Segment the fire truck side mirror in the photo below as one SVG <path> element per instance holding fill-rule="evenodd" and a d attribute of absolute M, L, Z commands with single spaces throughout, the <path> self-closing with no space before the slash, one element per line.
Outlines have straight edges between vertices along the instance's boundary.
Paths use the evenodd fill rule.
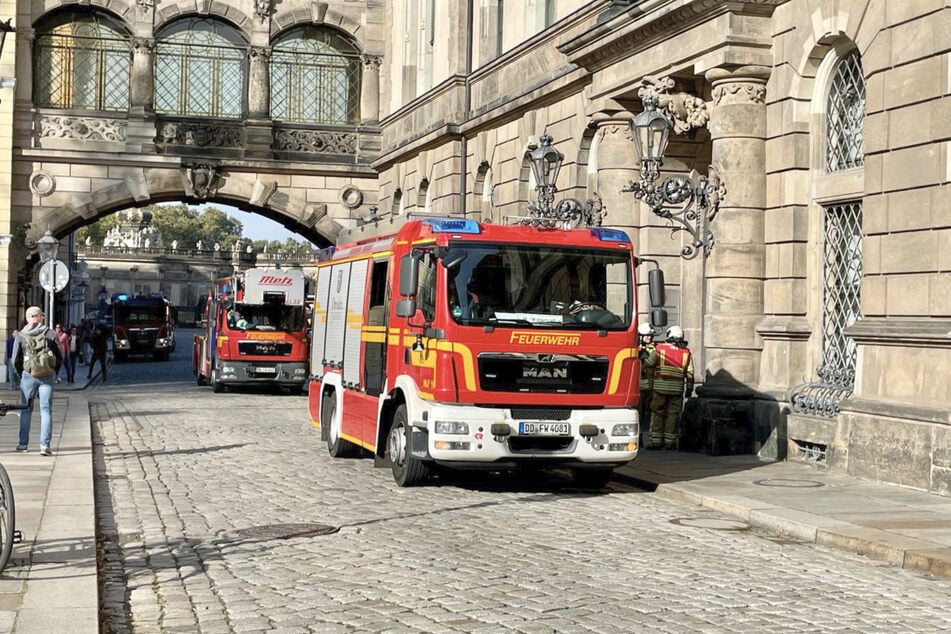
<path fill-rule="evenodd" d="M 668 322 L 668 315 L 666 310 L 662 308 L 655 308 L 650 311 L 650 317 L 651 325 L 654 330 L 662 329 L 666 327 Z"/>
<path fill-rule="evenodd" d="M 405 255 L 401 258 L 399 288 L 399 294 L 405 297 L 415 297 L 418 287 L 419 265 L 419 259 L 410 255 Z"/>
<path fill-rule="evenodd" d="M 401 299 L 396 302 L 395 310 L 398 317 L 409 318 L 413 317 L 416 312 L 416 302 L 414 298 L 407 299 Z"/>
<path fill-rule="evenodd" d="M 649 270 L 648 275 L 649 300 L 652 308 L 662 308 L 665 304 L 665 283 L 663 271 L 658 268 Z"/>

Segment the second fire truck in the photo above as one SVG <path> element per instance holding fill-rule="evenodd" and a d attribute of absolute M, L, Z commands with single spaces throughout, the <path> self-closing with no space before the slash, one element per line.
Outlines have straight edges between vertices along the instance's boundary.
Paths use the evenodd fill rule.
<path fill-rule="evenodd" d="M 307 326 L 305 316 L 306 281 L 302 269 L 251 268 L 233 277 L 220 279 L 205 304 L 204 333 L 194 336 L 193 364 L 199 385 L 210 384 L 216 393 L 230 386 L 270 386 L 298 392 L 304 388 L 307 377 Z"/>
<path fill-rule="evenodd" d="M 511 469 L 526 465 L 570 468 L 580 485 L 598 487 L 609 481 L 613 469 L 634 459 L 639 449 L 638 401 L 640 368 L 636 340 L 635 257 L 627 234 L 607 228 L 565 230 L 483 224 L 471 220 L 429 219 L 406 222 L 395 234 L 346 244 L 326 251 L 318 267 L 314 304 L 309 411 L 334 457 L 366 450 L 388 460 L 399 486 L 420 484 L 437 468 Z M 662 276 L 650 283 L 655 298 L 662 292 Z"/>
<path fill-rule="evenodd" d="M 115 294 L 112 299 L 111 309 L 113 340 L 113 354 L 117 363 L 125 362 L 131 354 L 150 355 L 154 360 L 167 361 L 175 348 L 176 310 L 167 299 L 160 295 L 148 296 L 133 296 L 126 294 Z"/>

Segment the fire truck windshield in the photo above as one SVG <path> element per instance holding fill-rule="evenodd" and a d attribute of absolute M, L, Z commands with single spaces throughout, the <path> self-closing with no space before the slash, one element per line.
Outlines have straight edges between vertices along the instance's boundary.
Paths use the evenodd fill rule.
<path fill-rule="evenodd" d="M 118 323 L 125 324 L 149 323 L 162 322 L 166 320 L 166 308 L 163 306 L 138 306 L 118 305 L 116 309 L 115 319 Z"/>
<path fill-rule="evenodd" d="M 449 310 L 453 320 L 464 325 L 512 325 L 572 329 L 627 329 L 631 323 L 633 310 L 633 280 L 630 254 L 626 252 L 553 246 L 474 244 L 452 244 L 442 262 L 446 268 Z"/>
<path fill-rule="evenodd" d="M 304 322 L 304 309 L 300 306 L 289 306 L 281 304 L 245 304 L 239 302 L 234 308 L 228 312 L 228 321 L 229 327 L 241 330 L 274 331 L 294 332 L 302 329 Z"/>

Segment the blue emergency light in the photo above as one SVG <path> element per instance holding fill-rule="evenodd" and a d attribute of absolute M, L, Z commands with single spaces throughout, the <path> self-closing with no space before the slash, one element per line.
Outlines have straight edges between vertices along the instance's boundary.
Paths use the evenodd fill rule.
<path fill-rule="evenodd" d="M 479 225 L 477 221 L 473 220 L 432 219 L 428 219 L 423 222 L 430 226 L 433 233 L 454 233 L 477 234 L 481 233 Z"/>
<path fill-rule="evenodd" d="M 630 238 L 624 231 L 616 229 L 596 227 L 591 229 L 592 235 L 602 241 L 611 242 L 630 242 Z"/>
<path fill-rule="evenodd" d="M 117 294 L 116 296 L 116 300 L 119 301 L 125 301 L 128 299 L 128 295 L 124 294 Z"/>

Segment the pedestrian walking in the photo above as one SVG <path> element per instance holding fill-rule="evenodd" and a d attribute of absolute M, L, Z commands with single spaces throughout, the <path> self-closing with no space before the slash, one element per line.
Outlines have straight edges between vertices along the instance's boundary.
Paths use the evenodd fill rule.
<path fill-rule="evenodd" d="M 676 449 L 679 438 L 678 424 L 685 397 L 690 397 L 694 386 L 694 370 L 692 356 L 681 328 L 673 325 L 666 331 L 666 341 L 656 345 L 653 351 L 648 353 L 647 363 L 653 370 L 653 392 L 651 402 L 650 443 L 648 447 L 652 449 Z"/>
<path fill-rule="evenodd" d="M 69 335 L 69 351 L 67 360 L 68 383 L 74 383 L 78 359 L 80 352 L 79 332 L 77 326 L 71 325 Z"/>
<path fill-rule="evenodd" d="M 92 378 L 96 361 L 99 361 L 102 375 L 102 380 L 106 382 L 107 376 L 106 363 L 106 359 L 108 339 L 108 334 L 105 327 L 100 325 L 95 331 L 92 342 L 92 355 L 89 362 L 88 369 L 87 380 Z"/>
<path fill-rule="evenodd" d="M 69 339 L 68 335 L 64 330 L 61 324 L 56 324 L 54 328 L 56 339 L 60 347 L 60 351 L 64 362 L 58 367 L 55 382 L 60 384 L 61 380 L 59 374 L 59 370 L 64 367 L 66 368 L 67 382 L 69 378 L 69 373 L 68 364 L 64 361 L 68 359 L 69 351 Z"/>
<path fill-rule="evenodd" d="M 81 329 L 83 345 L 83 357 L 81 360 L 83 364 L 87 365 L 91 363 L 92 353 L 92 343 L 95 335 L 94 328 L 92 321 L 86 318 L 82 323 Z"/>
<path fill-rule="evenodd" d="M 20 374 L 20 383 L 22 403 L 30 407 L 20 411 L 19 441 L 16 450 L 23 453 L 28 450 L 33 406 L 38 396 L 40 406 L 41 425 L 40 436 L 40 455 L 51 456 L 52 416 L 52 399 L 54 382 L 63 362 L 61 348 L 54 332 L 49 329 L 44 322 L 45 317 L 42 309 L 33 305 L 26 310 L 26 324 L 17 337 L 14 343 L 13 355 L 17 369 Z"/>
<path fill-rule="evenodd" d="M 19 389 L 19 373 L 16 368 L 15 361 L 13 353 L 14 343 L 20 331 L 14 330 L 12 334 L 8 338 L 6 348 L 6 357 L 8 380 L 8 387 L 13 390 Z"/>

